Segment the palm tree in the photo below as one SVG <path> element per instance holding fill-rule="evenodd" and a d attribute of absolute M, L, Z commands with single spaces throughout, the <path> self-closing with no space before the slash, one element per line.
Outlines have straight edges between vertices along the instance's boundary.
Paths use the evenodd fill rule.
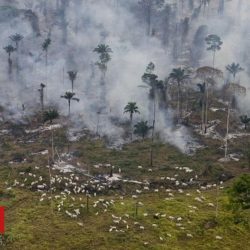
<path fill-rule="evenodd" d="M 68 71 L 68 75 L 71 82 L 72 88 L 72 93 L 74 90 L 74 82 L 77 76 L 77 71 Z"/>
<path fill-rule="evenodd" d="M 136 103 L 137 102 L 127 102 L 129 103 L 125 106 L 124 111 L 124 113 L 129 113 L 130 117 L 131 133 L 131 140 L 132 142 L 133 129 L 132 131 L 133 117 L 134 113 L 136 113 L 140 114 L 139 109 L 138 111 L 138 107 Z"/>
<path fill-rule="evenodd" d="M 99 44 L 93 51 L 99 55 L 99 60 L 94 64 L 98 66 L 98 67 L 101 72 L 100 83 L 101 87 L 100 100 L 99 99 L 100 104 L 98 105 L 102 106 L 100 105 L 106 106 L 106 90 L 105 81 L 105 77 L 107 70 L 107 65 L 110 60 L 111 60 L 111 55 L 109 54 L 113 52 L 112 51 L 111 48 L 107 45 L 103 44 Z"/>
<path fill-rule="evenodd" d="M 15 43 L 16 47 L 17 54 L 16 61 L 16 65 L 17 75 L 19 71 L 19 64 L 18 55 L 19 45 L 20 41 L 24 38 L 21 34 L 16 33 L 16 34 L 10 36 L 9 38 Z"/>
<path fill-rule="evenodd" d="M 137 106 L 136 102 L 128 102 L 128 104 L 126 105 L 124 109 L 124 113 L 129 113 L 130 116 L 130 120 L 132 124 L 133 114 L 135 113 L 139 113 L 140 115 L 140 113 Z"/>
<path fill-rule="evenodd" d="M 9 60 L 11 60 L 11 55 L 15 50 L 16 52 L 16 48 L 15 48 L 11 45 L 7 45 L 9 46 L 4 47 L 4 49 L 8 55 Z"/>
<path fill-rule="evenodd" d="M 44 89 L 46 86 L 46 85 L 42 83 L 41 82 L 40 87 L 38 90 L 40 93 L 40 99 L 42 111 L 44 111 Z"/>
<path fill-rule="evenodd" d="M 42 45 L 43 52 L 44 50 L 45 52 L 45 61 L 47 67 L 48 61 L 48 50 L 51 43 L 51 39 L 49 38 L 45 39 L 45 40 Z"/>
<path fill-rule="evenodd" d="M 9 46 L 4 47 L 4 49 L 8 55 L 8 59 L 9 71 L 9 75 L 11 75 L 12 71 L 12 64 L 11 55 L 15 50 L 16 52 L 16 48 L 15 48 L 11 45 L 7 45 Z"/>
<path fill-rule="evenodd" d="M 204 127 L 205 119 L 204 115 L 205 117 L 204 107 L 205 109 L 205 99 L 206 87 L 206 83 L 204 82 L 205 83 L 200 84 L 202 83 L 198 83 L 197 85 L 199 88 L 199 90 L 201 94 L 200 104 L 201 106 L 201 129 L 203 133 Z"/>
<path fill-rule="evenodd" d="M 147 135 L 150 129 L 151 129 L 153 128 L 148 126 L 148 122 L 146 121 L 141 121 L 139 122 L 134 126 L 135 128 L 134 133 L 137 135 L 142 137 L 143 140 Z"/>
<path fill-rule="evenodd" d="M 59 117 L 59 113 L 58 112 L 55 108 L 50 108 L 50 109 L 44 112 L 44 122 L 45 122 L 49 121 L 50 123 L 51 125 L 53 121 L 53 120 L 57 119 Z M 53 128 L 51 128 L 51 152 L 52 162 L 54 162 L 54 141 Z M 50 167 L 49 168 L 49 174 L 51 180 L 51 174 Z M 50 166 L 50 164 L 48 165 Z M 51 181 L 50 182 L 51 184 Z"/>
<path fill-rule="evenodd" d="M 16 47 L 17 52 L 19 47 L 19 43 L 24 37 L 20 34 L 16 33 L 16 34 L 10 36 L 9 38 L 14 42 L 16 46 Z"/>
<path fill-rule="evenodd" d="M 71 101 L 73 100 L 78 102 L 81 100 L 79 99 L 74 97 L 75 95 L 75 93 L 71 92 L 64 92 L 66 93 L 62 96 L 60 97 L 66 99 L 68 102 L 68 115 L 70 116 Z"/>
<path fill-rule="evenodd" d="M 231 75 L 232 74 L 235 81 L 235 79 L 237 74 L 242 71 L 244 70 L 240 65 L 239 63 L 235 64 L 237 63 L 232 63 L 231 65 L 227 65 L 226 67 L 226 71 L 227 69 Z"/>
<path fill-rule="evenodd" d="M 215 54 L 217 50 L 218 52 L 221 48 L 221 45 L 224 43 L 222 42 L 220 37 L 214 34 L 210 34 L 212 35 L 208 35 L 205 39 L 206 42 L 208 46 L 207 50 L 213 52 L 213 69 L 215 65 Z"/>
<path fill-rule="evenodd" d="M 153 118 L 152 137 L 152 143 L 154 139 L 155 122 L 156 114 L 156 100 L 158 96 L 156 95 L 160 93 L 157 92 L 157 90 L 159 90 L 163 91 L 164 87 L 164 84 L 162 80 L 158 80 L 158 76 L 155 74 L 154 73 L 155 67 L 154 63 L 150 62 L 147 66 L 146 68 L 146 72 L 144 73 L 142 77 L 142 81 L 147 84 L 150 89 L 149 93 L 149 97 L 154 100 L 153 101 L 152 103 L 153 105 Z M 148 88 L 146 87 L 148 86 L 141 85 L 143 86 L 138 86 L 141 87 Z"/>
<path fill-rule="evenodd" d="M 248 115 L 243 115 L 239 117 L 241 118 L 240 119 L 243 124 L 244 124 L 245 128 L 245 130 L 247 130 L 247 126 L 250 121 L 250 117 L 246 116 Z"/>
<path fill-rule="evenodd" d="M 53 120 L 57 119 L 59 116 L 59 115 L 58 111 L 54 108 L 50 108 L 49 110 L 44 111 L 44 122 L 45 122 L 49 121 L 50 123 L 51 125 L 53 121 Z"/>
<path fill-rule="evenodd" d="M 99 54 L 99 61 L 96 62 L 96 64 L 99 68 L 103 74 L 103 76 L 104 78 L 107 70 L 107 64 L 111 59 L 110 53 L 112 53 L 112 52 L 111 48 L 107 45 L 103 44 L 100 44 L 92 51 L 95 52 L 98 54 Z"/>
<path fill-rule="evenodd" d="M 186 75 L 185 69 L 179 68 L 174 68 L 170 74 L 169 77 L 170 80 L 174 81 L 174 83 L 177 83 L 178 92 L 177 101 L 177 113 L 178 123 L 182 112 L 182 110 L 180 113 L 180 100 L 182 103 L 181 97 L 181 84 L 185 82 L 185 81 L 189 79 L 189 75 L 187 73 Z M 181 102 L 181 106 L 182 108 L 182 104 Z"/>

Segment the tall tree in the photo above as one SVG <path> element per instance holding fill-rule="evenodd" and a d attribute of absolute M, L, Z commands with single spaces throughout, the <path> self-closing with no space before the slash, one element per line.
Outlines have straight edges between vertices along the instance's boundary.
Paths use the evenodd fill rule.
<path fill-rule="evenodd" d="M 66 99 L 68 103 L 68 114 L 70 117 L 71 105 L 71 101 L 73 100 L 78 102 L 81 100 L 78 98 L 74 97 L 75 95 L 75 93 L 71 92 L 64 92 L 66 93 L 62 96 L 60 97 Z"/>
<path fill-rule="evenodd" d="M 217 50 L 218 52 L 221 48 L 221 45 L 224 43 L 220 40 L 222 39 L 217 35 L 213 34 L 209 35 L 205 38 L 205 40 L 208 46 L 207 49 L 208 51 L 212 51 L 213 53 L 213 69 L 215 65 L 215 55 Z"/>
<path fill-rule="evenodd" d="M 44 113 L 44 122 L 45 122 L 49 121 L 50 123 L 51 125 L 52 123 L 55 119 L 59 118 L 59 114 L 57 110 L 55 108 L 51 108 L 47 110 Z M 51 126 L 51 157 L 53 163 L 54 161 L 54 138 L 53 129 Z M 51 179 L 50 165 L 49 163 L 49 175 Z"/>
<path fill-rule="evenodd" d="M 19 44 L 24 37 L 20 34 L 16 33 L 16 34 L 10 36 L 10 39 L 14 42 L 16 46 L 16 47 L 17 52 L 19 48 Z"/>
<path fill-rule="evenodd" d="M 229 133 L 229 129 L 230 117 L 230 109 L 231 103 L 229 100 L 228 105 L 227 120 L 226 125 L 226 129 L 225 144 L 225 159 L 229 158 L 228 157 L 228 145 L 229 135 L 228 137 Z"/>
<path fill-rule="evenodd" d="M 201 6 L 203 6 L 203 12 L 204 16 L 207 8 L 208 6 L 209 8 L 210 0 L 201 0 Z"/>
<path fill-rule="evenodd" d="M 46 87 L 45 84 L 41 83 L 40 86 L 40 88 L 38 90 L 40 94 L 40 98 L 41 108 L 43 112 L 44 110 L 44 88 Z"/>
<path fill-rule="evenodd" d="M 9 38 L 15 43 L 16 47 L 17 54 L 16 59 L 16 63 L 17 75 L 19 71 L 19 63 L 18 56 L 19 48 L 19 44 L 24 37 L 20 34 L 16 33 L 16 34 L 10 36 Z"/>
<path fill-rule="evenodd" d="M 136 103 L 137 102 L 127 102 L 129 103 L 125 106 L 124 111 L 124 113 L 129 113 L 130 118 L 131 134 L 131 142 L 132 140 L 133 132 L 132 127 L 133 129 L 133 115 L 136 113 L 140 114 L 139 109 L 138 111 L 138 107 Z"/>
<path fill-rule="evenodd" d="M 247 115 L 244 115 L 240 116 L 240 119 L 243 124 L 244 124 L 245 130 L 247 130 L 247 126 L 250 122 L 250 117 L 247 116 Z"/>
<path fill-rule="evenodd" d="M 170 74 L 169 77 L 170 80 L 177 84 L 177 115 L 178 123 L 182 115 L 182 91 L 181 93 L 182 88 L 182 84 L 190 78 L 190 77 L 187 73 L 186 75 L 185 69 L 179 68 L 174 68 Z"/>
<path fill-rule="evenodd" d="M 42 48 L 45 53 L 45 63 L 47 67 L 48 64 L 48 50 L 51 43 L 51 39 L 49 38 L 45 39 L 45 40 L 42 45 Z"/>
<path fill-rule="evenodd" d="M 8 55 L 9 60 L 11 60 L 11 55 L 15 50 L 16 52 L 16 48 L 15 48 L 11 45 L 7 45 L 9 46 L 4 47 L 4 49 Z"/>
<path fill-rule="evenodd" d="M 95 52 L 99 55 L 99 61 L 96 62 L 96 64 L 99 68 L 103 75 L 103 79 L 104 78 L 107 70 L 107 65 L 110 60 L 111 60 L 111 55 L 109 54 L 113 52 L 112 51 L 111 49 L 108 45 L 102 44 L 100 44 L 92 51 Z"/>
<path fill-rule="evenodd" d="M 68 75 L 71 82 L 72 88 L 72 93 L 74 90 L 74 82 L 77 76 L 77 71 L 68 71 Z"/>
<path fill-rule="evenodd" d="M 8 59 L 9 71 L 9 75 L 11 75 L 12 71 L 12 62 L 11 55 L 15 50 L 16 52 L 16 48 L 15 48 L 11 45 L 7 45 L 9 46 L 4 47 L 4 49 L 8 55 Z"/>
<path fill-rule="evenodd" d="M 232 64 L 226 66 L 226 70 L 233 76 L 235 82 L 236 75 L 240 72 L 244 70 L 240 65 L 238 62 L 237 64 L 233 62 Z"/>
<path fill-rule="evenodd" d="M 155 124 L 156 116 L 156 107 L 157 89 L 162 88 L 164 84 L 163 85 L 163 81 L 159 80 L 158 81 L 158 77 L 155 73 L 154 75 L 155 66 L 154 63 L 150 62 L 147 66 L 146 68 L 146 72 L 144 73 L 142 77 L 142 81 L 147 84 L 150 89 L 149 96 L 153 100 L 152 104 L 153 104 L 153 117 L 152 136 L 152 143 L 154 139 Z M 146 86 L 142 86 L 140 87 L 144 87 Z"/>
<path fill-rule="evenodd" d="M 197 85 L 201 94 L 201 97 L 199 103 L 200 101 L 201 111 L 201 129 L 202 133 L 204 131 L 205 115 L 205 99 L 206 87 L 206 83 L 204 82 L 205 83 L 200 84 L 202 83 L 198 83 Z"/>
<path fill-rule="evenodd" d="M 202 80 L 206 85 L 205 91 L 206 91 L 205 110 L 205 128 L 204 132 L 206 133 L 207 132 L 208 118 L 209 98 L 209 85 L 213 85 L 216 83 L 216 79 L 220 79 L 219 80 L 223 79 L 223 75 L 222 71 L 212 67 L 204 66 L 205 67 L 201 67 L 196 70 L 196 77 Z"/>
<path fill-rule="evenodd" d="M 101 107 L 105 107 L 106 105 L 106 90 L 105 77 L 106 75 L 108 62 L 111 60 L 111 55 L 110 55 L 112 52 L 111 48 L 107 45 L 103 44 L 99 44 L 93 51 L 99 55 L 99 60 L 94 64 L 98 66 L 98 67 L 101 72 L 100 82 L 101 88 L 101 90 L 99 102 L 100 102 L 99 106 Z"/>
<path fill-rule="evenodd" d="M 144 12 L 144 15 L 146 19 L 147 31 L 147 35 L 150 36 L 151 34 L 151 26 L 152 20 L 151 22 L 152 17 L 152 13 L 159 8 L 161 8 L 164 4 L 164 0 L 140 0 L 138 3 L 142 8 Z"/>

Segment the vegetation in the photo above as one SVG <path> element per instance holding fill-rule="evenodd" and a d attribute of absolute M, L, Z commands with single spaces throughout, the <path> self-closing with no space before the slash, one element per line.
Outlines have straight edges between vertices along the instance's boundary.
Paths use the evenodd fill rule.
<path fill-rule="evenodd" d="M 51 125 L 53 121 L 53 120 L 57 119 L 59 117 L 59 113 L 58 112 L 55 108 L 52 108 L 44 112 L 44 122 L 45 122 L 49 121 L 50 123 Z"/>
<path fill-rule="evenodd" d="M 245 130 L 247 130 L 247 126 L 250 121 L 250 119 L 247 115 L 243 115 L 239 117 L 241 118 L 240 119 L 243 124 L 244 124 Z"/>
<path fill-rule="evenodd" d="M 236 180 L 235 181 L 232 186 L 229 193 L 230 195 L 230 202 L 233 208 L 236 209 L 250 209 L 250 175 L 248 174 L 244 174 L 246 175 L 243 175 Z"/>
<path fill-rule="evenodd" d="M 16 34 L 10 36 L 10 39 L 14 42 L 16 46 L 16 49 L 18 52 L 19 44 L 23 39 L 24 37 L 20 34 L 16 33 Z"/>
<path fill-rule="evenodd" d="M 64 92 L 66 93 L 62 96 L 60 97 L 66 99 L 68 103 L 68 114 L 70 117 L 71 106 L 71 102 L 72 100 L 75 101 L 79 102 L 81 100 L 78 98 L 74 97 L 75 95 L 75 93 L 71 92 Z"/>
<path fill-rule="evenodd" d="M 221 48 L 221 45 L 224 43 L 222 42 L 220 37 L 214 34 L 210 34 L 212 35 L 207 36 L 205 40 L 208 46 L 207 49 L 208 51 L 212 51 L 213 53 L 213 69 L 215 66 L 215 56 L 217 50 L 218 52 Z"/>
<path fill-rule="evenodd" d="M 68 71 L 68 75 L 71 82 L 72 90 L 73 93 L 74 91 L 74 82 L 77 76 L 77 71 Z"/>
<path fill-rule="evenodd" d="M 45 40 L 42 45 L 42 50 L 45 51 L 45 63 L 47 67 L 48 64 L 48 50 L 51 44 L 51 40 L 52 39 L 49 38 L 45 39 Z"/>
<path fill-rule="evenodd" d="M 133 129 L 133 115 L 136 113 L 140 114 L 139 109 L 138 111 L 138 107 L 136 103 L 137 102 L 130 102 L 125 106 L 124 111 L 124 113 L 129 113 L 130 118 L 131 132 L 131 141 L 132 139 L 133 131 L 132 127 Z"/>
<path fill-rule="evenodd" d="M 227 65 L 226 68 L 228 70 L 231 75 L 232 73 L 232 75 L 235 81 L 235 79 L 237 74 L 242 71 L 244 70 L 240 65 L 239 63 L 235 64 L 237 63 L 232 63 L 231 65 Z"/>
<path fill-rule="evenodd" d="M 250 160 L 248 107 L 241 108 L 243 100 L 247 103 L 249 88 L 240 85 L 239 73 L 249 76 L 248 55 L 241 52 L 247 48 L 238 44 L 239 53 L 232 51 L 231 55 L 242 55 L 236 58 L 240 63 L 222 61 L 225 57 L 221 57 L 217 65 L 228 65 L 222 69 L 214 67 L 217 52 L 228 52 L 228 41 L 229 33 L 222 29 L 226 20 L 217 30 L 223 37 L 207 33 L 212 29 L 210 21 L 215 9 L 222 18 L 225 3 L 230 6 L 230 1 L 191 0 L 172 3 L 162 0 L 115 1 L 99 4 L 106 12 L 99 21 L 91 8 L 98 10 L 99 3 L 83 3 L 79 0 L 71 1 L 65 0 L 52 3 L 44 0 L 37 4 L 27 1 L 21 7 L 14 1 L 5 1 L 9 6 L 0 6 L 0 23 L 13 19 L 7 27 L 14 28 L 20 18 L 31 25 L 32 33 L 24 32 L 27 38 L 13 30 L 9 39 L 10 45 L 3 47 L 8 56 L 9 72 L 3 72 L 2 102 L 0 108 L 0 205 L 6 208 L 6 232 L 0 236 L 0 248 L 13 249 L 151 249 L 159 250 L 174 249 L 238 249 L 247 250 L 250 239 Z M 213 57 L 212 66 L 205 65 L 204 49 L 211 52 Z M 70 69 L 66 74 L 71 85 L 71 91 L 64 90 L 65 68 Z M 79 96 L 85 105 L 73 110 L 72 101 L 80 102 Z M 33 34 L 46 34 L 42 42 Z M 65 109 L 59 105 L 61 98 L 66 102 Z M 38 52 L 31 42 L 38 41 Z M 17 75 L 12 75 L 12 67 L 17 70 Z M 57 89 L 62 89 L 63 96 L 57 93 Z M 83 6 L 89 13 L 79 11 Z M 141 34 L 145 24 L 146 35 Z M 223 39 L 227 50 L 222 49 Z M 132 100 L 124 106 L 124 100 Z M 93 50 L 93 41 L 98 44 Z M 48 89 L 48 80 L 53 84 Z M 51 51 L 52 38 L 55 43 Z M 235 36 L 240 33 L 234 28 Z M 81 40 L 85 33 L 86 42 Z M 133 29 L 130 35 L 124 33 Z M 241 34 L 246 27 L 241 26 Z M 63 113 L 68 110 L 68 118 Z M 81 34 L 80 25 L 85 31 Z M 51 60 L 48 65 L 49 51 Z"/>
<path fill-rule="evenodd" d="M 149 132 L 150 129 L 152 129 L 152 127 L 148 126 L 148 122 L 146 121 L 142 121 L 138 122 L 134 127 L 135 127 L 134 133 L 137 135 L 141 136 L 143 140 L 146 137 Z"/>
<path fill-rule="evenodd" d="M 173 81 L 173 82 L 177 84 L 177 90 L 178 88 L 177 95 L 177 114 L 178 122 L 181 118 L 182 114 L 182 95 L 181 91 L 183 86 L 181 85 L 185 83 L 185 81 L 189 79 L 189 75 L 185 73 L 185 70 L 181 68 L 176 68 L 174 69 L 173 69 L 169 76 L 169 79 Z"/>
<path fill-rule="evenodd" d="M 99 68 L 102 73 L 104 78 L 107 70 L 107 65 L 110 60 L 111 60 L 111 55 L 109 54 L 113 52 L 112 51 L 111 49 L 108 45 L 102 44 L 100 44 L 92 51 L 95 52 L 99 55 L 99 61 L 96 62 L 96 64 Z"/>

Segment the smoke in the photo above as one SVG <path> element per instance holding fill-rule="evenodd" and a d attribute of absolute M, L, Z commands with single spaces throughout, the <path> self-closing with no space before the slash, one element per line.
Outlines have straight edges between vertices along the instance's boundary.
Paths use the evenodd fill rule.
<path fill-rule="evenodd" d="M 72 101 L 71 110 L 71 120 L 76 131 L 86 128 L 95 133 L 98 128 L 101 135 L 106 135 L 111 138 L 115 145 L 123 143 L 123 128 L 111 122 L 114 117 L 121 123 L 125 122 L 128 118 L 123 112 L 124 107 L 129 101 L 137 102 L 141 114 L 136 116 L 134 122 L 144 119 L 151 124 L 153 119 L 148 96 L 148 89 L 140 88 L 142 84 L 141 77 L 148 63 L 154 62 L 159 79 L 164 79 L 175 65 L 172 57 L 176 38 L 180 43 L 178 35 L 173 29 L 180 20 L 182 15 L 191 15 L 194 10 L 190 10 L 190 6 L 186 5 L 182 6 L 178 5 L 176 11 L 172 1 L 165 1 L 165 5 L 171 4 L 173 20 L 169 29 L 173 34 L 169 35 L 172 42 L 166 47 L 162 42 L 162 35 L 159 31 L 164 30 L 164 23 L 158 21 L 164 15 L 164 6 L 152 16 L 152 29 L 157 27 L 156 35 L 151 37 L 146 36 L 146 27 L 141 11 L 137 6 L 137 1 L 117 1 L 113 0 L 85 1 L 65 1 L 52 2 L 45 6 L 43 1 L 36 5 L 33 1 L 17 1 L 11 5 L 16 7 L 19 14 L 15 16 L 9 15 L 9 19 L 0 22 L 1 39 L 0 46 L 4 47 L 11 42 L 8 37 L 15 33 L 20 33 L 25 37 L 20 44 L 19 52 L 12 53 L 13 67 L 12 78 L 8 74 L 8 57 L 4 50 L 0 51 L 1 60 L 0 75 L 2 83 L 0 97 L 2 107 L 3 106 L 19 119 L 21 114 L 29 114 L 39 109 L 39 94 L 38 89 L 41 82 L 46 83 L 45 100 L 46 105 L 56 104 L 63 115 L 67 116 L 68 108 L 66 100 L 59 97 L 72 88 L 66 71 L 73 70 L 78 71 L 74 92 L 79 99 L 80 103 Z M 242 82 L 246 80 L 250 65 L 243 51 L 248 47 L 246 30 L 249 17 L 247 13 L 250 4 L 242 1 L 241 16 L 233 10 L 239 7 L 237 0 L 225 3 L 225 11 L 223 16 L 218 15 L 211 4 L 210 14 L 205 16 L 201 12 L 199 18 L 189 22 L 189 32 L 185 41 L 179 49 L 183 52 L 190 49 L 191 43 L 198 28 L 202 25 L 206 25 L 209 33 L 219 34 L 224 43 L 221 51 L 217 53 L 215 66 L 224 70 L 225 66 L 233 61 L 241 63 L 246 70 L 241 76 Z M 193 139 L 185 127 L 175 128 L 172 112 L 157 110 L 156 128 L 163 140 L 174 145 L 184 152 Z M 106 95 L 106 107 L 98 117 L 97 113 L 101 98 L 100 78 L 101 74 L 95 63 L 98 59 L 93 50 L 100 43 L 108 44 L 112 50 L 112 59 L 109 63 L 105 81 Z M 35 33 L 29 20 L 23 16 L 23 10 L 28 7 L 38 16 L 41 37 Z M 48 66 L 45 65 L 45 54 L 41 46 L 46 37 L 51 37 L 52 43 L 48 51 Z M 200 65 L 211 65 L 212 55 L 208 52 L 204 51 Z M 16 72 L 17 56 L 20 67 L 20 73 Z M 183 64 L 180 57 L 176 64 Z M 196 8 L 200 1 L 194 1 Z M 249 103 L 249 97 L 245 101 Z"/>

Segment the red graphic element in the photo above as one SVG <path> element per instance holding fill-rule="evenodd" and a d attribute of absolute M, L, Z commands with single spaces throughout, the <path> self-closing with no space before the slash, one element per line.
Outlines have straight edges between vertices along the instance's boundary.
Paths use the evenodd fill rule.
<path fill-rule="evenodd" d="M 0 207 L 0 234 L 4 234 L 4 207 Z"/>

